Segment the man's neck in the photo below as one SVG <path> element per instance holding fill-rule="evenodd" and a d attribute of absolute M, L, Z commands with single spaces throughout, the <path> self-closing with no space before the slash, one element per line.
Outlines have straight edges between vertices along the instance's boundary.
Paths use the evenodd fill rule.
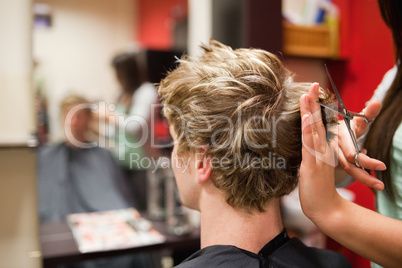
<path fill-rule="evenodd" d="M 76 145 L 74 142 L 71 142 L 67 139 L 65 142 L 67 146 L 73 149 L 81 149 L 81 147 L 77 146 Z M 88 142 L 86 138 L 85 137 L 81 137 L 79 138 L 75 137 L 74 140 L 80 144 L 87 144 Z"/>
<path fill-rule="evenodd" d="M 201 248 L 214 245 L 232 245 L 257 254 L 267 243 L 283 231 L 278 198 L 273 200 L 267 205 L 265 213 L 256 211 L 251 214 L 235 209 L 230 206 L 224 201 L 222 196 L 209 195 L 200 202 L 201 218 Z M 209 194 L 204 192 L 205 196 Z"/>

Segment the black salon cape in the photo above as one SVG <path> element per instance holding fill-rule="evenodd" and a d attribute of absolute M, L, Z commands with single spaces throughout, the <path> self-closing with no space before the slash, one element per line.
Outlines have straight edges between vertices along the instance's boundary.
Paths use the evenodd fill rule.
<path fill-rule="evenodd" d="M 353 267 L 343 255 L 331 251 L 305 246 L 299 239 L 295 238 L 290 239 L 284 231 L 263 247 L 258 255 L 254 253 L 233 246 L 223 245 L 216 245 L 207 247 L 198 251 L 182 262 L 177 268 L 203 268 L 208 267 L 231 268 L 257 267 L 266 268 L 294 268 L 298 267 L 315 268 L 342 268 Z"/>
<path fill-rule="evenodd" d="M 39 211 L 41 222 L 60 221 L 64 221 L 69 213 L 82 213 L 127 208 L 131 206 L 131 200 L 127 193 L 127 189 L 122 172 L 117 165 L 111 153 L 107 149 L 96 147 L 77 149 L 71 149 L 65 142 L 50 146 L 42 146 L 38 151 L 37 159 L 38 175 Z"/>

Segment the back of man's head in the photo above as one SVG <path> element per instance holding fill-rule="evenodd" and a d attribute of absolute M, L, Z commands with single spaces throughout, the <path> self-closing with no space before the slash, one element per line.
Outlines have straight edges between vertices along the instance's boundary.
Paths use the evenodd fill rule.
<path fill-rule="evenodd" d="M 172 71 L 161 82 L 158 90 L 164 106 L 164 113 L 178 137 L 178 154 L 189 152 L 203 151 L 212 168 L 212 180 L 215 186 L 224 192 L 226 201 L 232 207 L 249 212 L 256 210 L 263 211 L 270 200 L 290 193 L 298 183 L 298 171 L 301 161 L 301 124 L 299 100 L 302 94 L 307 93 L 310 83 L 293 83 L 291 74 L 274 54 L 258 49 L 233 49 L 211 39 L 209 46 L 203 46 L 204 54 L 197 60 L 184 56 L 180 61 L 179 67 Z M 326 101 L 330 98 L 324 90 L 321 95 Z"/>

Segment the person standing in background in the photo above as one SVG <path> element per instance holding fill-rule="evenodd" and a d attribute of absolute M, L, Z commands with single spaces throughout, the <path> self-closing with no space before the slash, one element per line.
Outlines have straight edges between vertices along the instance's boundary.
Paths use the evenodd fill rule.
<path fill-rule="evenodd" d="M 141 211 L 146 210 L 147 199 L 146 194 L 146 171 L 141 161 L 144 157 L 153 156 L 157 154 L 150 144 L 151 126 L 152 104 L 156 104 L 158 100 L 155 86 L 148 81 L 145 60 L 140 56 L 145 56 L 139 52 L 127 52 L 115 56 L 112 61 L 112 66 L 115 72 L 117 80 L 120 86 L 121 92 L 114 107 L 114 111 L 110 111 L 104 115 L 98 113 L 96 120 L 103 120 L 110 125 L 107 134 L 112 141 L 113 146 L 110 146 L 130 185 L 134 202 L 134 206 Z"/>
<path fill-rule="evenodd" d="M 376 175 L 384 184 L 386 190 L 377 192 L 377 210 L 382 214 L 402 221 L 402 123 L 402 111 L 401 107 L 402 99 L 402 69 L 400 65 L 402 60 L 402 2 L 395 0 L 379 0 L 379 4 L 382 16 L 386 24 L 392 31 L 394 41 L 396 49 L 396 66 L 388 72 L 389 78 L 384 77 L 391 82 L 390 86 L 386 87 L 387 91 L 385 92 L 381 111 L 372 124 L 366 138 L 365 147 L 369 156 L 376 158 L 384 162 L 388 169 L 376 172 Z M 383 79 L 383 84 L 387 81 Z"/>

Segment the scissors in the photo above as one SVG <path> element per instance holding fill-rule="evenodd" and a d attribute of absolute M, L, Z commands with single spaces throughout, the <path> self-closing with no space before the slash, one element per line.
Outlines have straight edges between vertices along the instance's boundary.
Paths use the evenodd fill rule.
<path fill-rule="evenodd" d="M 323 103 L 317 101 L 317 103 L 324 107 L 334 111 L 342 116 L 353 142 L 354 146 L 356 150 L 354 156 L 354 158 L 356 166 L 363 169 L 358 162 L 357 156 L 361 151 L 360 149 L 353 131 L 352 130 L 350 124 L 350 120 L 353 120 L 354 117 L 362 117 L 366 123 L 370 123 L 369 122 L 365 116 L 364 112 L 362 113 L 350 112 L 352 111 L 347 110 L 334 83 L 332 78 L 326 65 L 324 64 L 326 71 L 330 81 L 332 87 L 335 93 L 336 97 L 338 101 L 339 107 Z"/>

